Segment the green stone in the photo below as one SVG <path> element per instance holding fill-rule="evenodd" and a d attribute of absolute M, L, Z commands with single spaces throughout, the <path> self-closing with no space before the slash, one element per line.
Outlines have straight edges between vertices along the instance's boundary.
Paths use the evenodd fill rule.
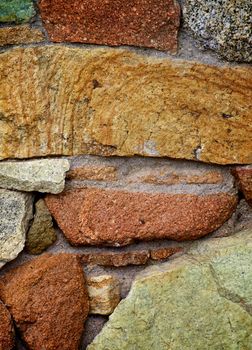
<path fill-rule="evenodd" d="M 26 239 L 26 247 L 27 251 L 31 254 L 40 254 L 55 242 L 57 237 L 54 229 L 51 215 L 43 199 L 41 199 L 36 203 L 35 208 L 36 208 L 33 222 L 28 232 Z"/>
<path fill-rule="evenodd" d="M 20 23 L 27 22 L 35 15 L 35 11 L 32 0 L 0 0 L 0 22 L 11 22 Z"/>
<path fill-rule="evenodd" d="M 252 231 L 247 231 L 231 237 L 208 240 L 194 244 L 188 254 L 169 262 L 147 269 L 137 277 L 127 298 L 120 303 L 101 332 L 87 349 L 92 350 L 202 350 L 219 350 L 223 349 L 234 350 L 252 350 Z"/>

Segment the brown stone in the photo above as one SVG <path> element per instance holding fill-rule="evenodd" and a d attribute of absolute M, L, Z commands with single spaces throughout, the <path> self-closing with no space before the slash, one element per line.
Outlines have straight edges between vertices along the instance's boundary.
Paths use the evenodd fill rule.
<path fill-rule="evenodd" d="M 117 0 L 111 0 L 107 1 L 101 0 L 73 0 L 70 2 L 67 0 L 60 0 L 56 1 L 48 0 L 40 0 L 39 6 L 42 18 L 51 40 L 55 42 L 69 41 L 74 42 L 102 44 L 114 46 L 123 45 L 129 45 L 149 47 L 176 52 L 177 46 L 177 37 L 180 20 L 180 8 L 176 0 L 160 0 L 157 2 L 154 0 L 129 0 L 125 1 Z"/>
<path fill-rule="evenodd" d="M 45 35 L 40 29 L 31 27 L 28 25 L 21 25 L 23 26 L 4 27 L 0 28 L 0 46 L 24 44 L 33 43 L 45 41 Z"/>
<path fill-rule="evenodd" d="M 7 309 L 1 301 L 0 302 L 0 350 L 12 350 L 14 347 L 15 342 L 14 339 L 14 329 L 10 314 L 9 313 Z"/>
<path fill-rule="evenodd" d="M 161 260 L 166 259 L 173 255 L 177 253 L 179 253 L 183 251 L 183 248 L 181 247 L 168 247 L 164 248 L 159 248 L 151 249 L 150 254 L 151 259 L 156 260 Z"/>
<path fill-rule="evenodd" d="M 219 66 L 211 66 L 192 62 L 158 58 L 139 55 L 129 51 L 110 49 L 85 49 L 50 45 L 8 50 L 0 55 L 0 79 L 1 83 L 0 100 L 0 158 L 26 158 L 50 155 L 70 155 L 87 154 L 129 156 L 134 155 L 191 159 L 218 164 L 252 164 L 252 71 L 251 67 Z"/>
<path fill-rule="evenodd" d="M 113 181 L 117 179 L 117 170 L 115 167 L 111 166 L 95 166 L 85 165 L 87 166 L 82 166 L 71 169 L 67 174 L 67 179 L 72 180 L 91 180 L 102 181 L 106 180 L 109 181 Z"/>
<path fill-rule="evenodd" d="M 40 257 L 11 270 L 1 279 L 0 290 L 0 294 L 2 299 L 8 306 L 17 327 L 25 343 L 30 350 L 39 350 L 43 349 L 52 350 L 58 349 L 67 350 L 79 349 L 80 342 L 86 317 L 89 309 L 88 295 L 85 286 L 85 282 L 81 264 L 75 255 L 65 254 L 52 255 L 45 254 Z"/>
<path fill-rule="evenodd" d="M 88 188 L 69 191 L 56 196 L 48 195 L 45 200 L 48 207 L 58 224 L 72 245 L 83 245 L 88 244 L 92 245 L 101 244 L 116 246 L 126 245 L 138 240 L 146 240 L 166 238 L 180 241 L 199 238 L 213 231 L 219 227 L 232 215 L 237 203 L 236 195 L 224 193 L 219 193 L 200 196 L 188 194 L 144 193 L 138 193 L 119 190 L 110 190 Z"/>
<path fill-rule="evenodd" d="M 90 314 L 110 315 L 118 304 L 120 300 L 120 286 L 119 281 L 117 278 L 110 275 L 101 275 L 99 276 L 91 276 L 87 278 L 87 284 L 90 303 Z"/>
<path fill-rule="evenodd" d="M 122 252 L 113 252 L 91 253 L 85 253 L 81 255 L 81 261 L 86 264 L 90 264 L 104 266 L 111 266 L 118 267 L 132 265 L 145 265 L 148 260 L 150 255 L 148 250 L 134 250 L 136 251 Z"/>
<path fill-rule="evenodd" d="M 243 193 L 246 199 L 251 206 L 252 206 L 252 166 L 249 166 L 245 167 L 237 167 L 233 170 L 232 171 L 233 175 L 235 176 L 238 181 L 238 184 L 240 189 Z"/>

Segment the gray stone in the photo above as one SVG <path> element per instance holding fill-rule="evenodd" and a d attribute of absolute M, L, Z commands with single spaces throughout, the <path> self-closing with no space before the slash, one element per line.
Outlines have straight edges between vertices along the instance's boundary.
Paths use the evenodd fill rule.
<path fill-rule="evenodd" d="M 25 243 L 25 237 L 30 221 L 32 217 L 33 203 L 33 196 L 30 194 L 0 189 L 0 268 L 7 262 L 12 260 L 16 258 L 19 253 L 23 250 Z"/>
<path fill-rule="evenodd" d="M 251 1 L 245 0 L 196 0 L 186 0 L 183 10 L 185 26 L 191 30 L 195 38 L 199 39 L 199 43 L 203 48 L 215 50 L 218 53 L 225 58 L 231 61 L 239 61 L 252 62 L 252 5 Z"/>
<path fill-rule="evenodd" d="M 120 303 L 101 332 L 87 349 L 92 350 L 144 350 L 148 349 L 157 350 L 215 350 L 219 349 L 238 350 L 251 350 L 252 340 L 252 230 L 229 237 L 212 239 L 194 243 L 187 254 L 170 262 L 151 267 L 138 275 L 127 298 Z"/>
<path fill-rule="evenodd" d="M 10 189 L 14 189 L 24 191 L 31 191 L 46 192 L 55 194 L 63 191 L 65 183 L 65 177 L 66 171 L 68 171 L 70 167 L 69 161 L 65 159 L 51 159 L 44 159 L 24 161 L 4 161 L 0 162 L 0 187 Z"/>

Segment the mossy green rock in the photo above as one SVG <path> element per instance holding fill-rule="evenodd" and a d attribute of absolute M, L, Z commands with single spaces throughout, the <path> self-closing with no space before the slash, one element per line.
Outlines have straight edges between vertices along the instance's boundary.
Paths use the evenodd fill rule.
<path fill-rule="evenodd" d="M 231 237 L 214 239 L 194 244 L 189 252 L 184 256 L 167 263 L 148 269 L 137 277 L 127 298 L 120 303 L 101 332 L 87 350 L 145 350 L 149 349 L 156 350 L 219 350 L 223 349 L 234 350 L 252 350 L 252 231 L 247 231 Z"/>
<path fill-rule="evenodd" d="M 27 22 L 35 15 L 35 11 L 32 0 L 0 0 L 0 22 L 11 22 L 20 23 Z"/>
<path fill-rule="evenodd" d="M 33 222 L 28 232 L 26 240 L 26 248 L 29 253 L 34 255 L 42 253 L 45 250 L 55 242 L 57 237 L 54 229 L 51 215 L 43 199 L 41 199 L 35 205 L 36 209 Z"/>

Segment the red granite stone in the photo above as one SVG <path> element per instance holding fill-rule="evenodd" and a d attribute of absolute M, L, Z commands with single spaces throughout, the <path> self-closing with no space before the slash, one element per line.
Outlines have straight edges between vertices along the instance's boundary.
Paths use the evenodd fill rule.
<path fill-rule="evenodd" d="M 15 342 L 14 337 L 14 327 L 12 322 L 11 317 L 7 309 L 4 304 L 0 301 L 0 350 L 12 350 L 14 347 Z"/>
<path fill-rule="evenodd" d="M 135 241 L 167 238 L 179 241 L 196 239 L 213 231 L 219 227 L 232 215 L 237 203 L 237 196 L 226 193 L 220 193 L 205 195 L 178 194 L 135 192 L 94 188 L 87 188 L 68 191 L 58 195 L 48 195 L 45 200 L 49 209 L 67 238 L 72 245 L 94 245 L 101 244 L 115 246 L 127 245 Z"/>
<path fill-rule="evenodd" d="M 251 166 L 237 167 L 232 171 L 233 174 L 236 178 L 237 179 L 240 190 L 242 191 L 248 203 L 252 206 L 252 166 L 250 165 Z"/>
<path fill-rule="evenodd" d="M 103 44 L 115 46 L 122 45 L 128 45 L 148 47 L 175 52 L 177 48 L 177 37 L 180 20 L 180 8 L 176 0 L 129 0 L 125 1 L 117 0 L 40 0 L 39 5 L 41 16 L 50 38 L 53 42 L 73 42 Z"/>
<path fill-rule="evenodd" d="M 79 349 L 81 339 L 84 327 L 84 322 L 87 316 L 89 309 L 89 302 L 82 267 L 77 256 L 69 254 L 59 254 L 57 255 L 45 254 L 33 260 L 7 272 L 0 281 L 0 294 L 1 298 L 8 307 L 23 340 L 29 350 L 53 350 L 57 349 L 66 350 L 75 350 Z"/>

